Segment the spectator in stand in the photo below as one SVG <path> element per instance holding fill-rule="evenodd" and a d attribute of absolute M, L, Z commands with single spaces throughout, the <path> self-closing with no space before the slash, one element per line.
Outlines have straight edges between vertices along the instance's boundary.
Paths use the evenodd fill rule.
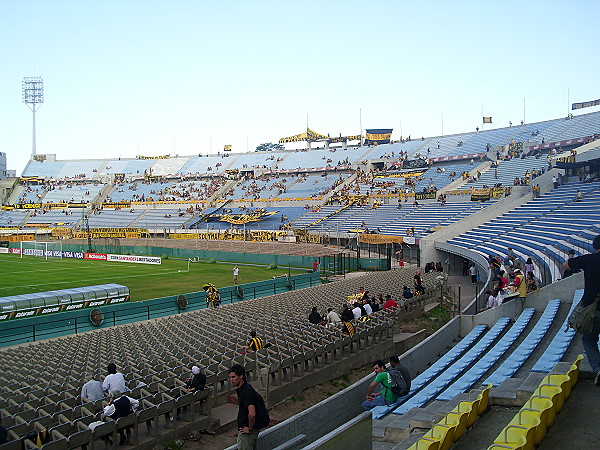
<path fill-rule="evenodd" d="M 255 330 L 250 331 L 250 339 L 248 343 L 244 348 L 249 351 L 256 351 L 260 350 L 269 346 L 270 345 L 265 345 L 263 340 L 261 338 L 257 337 L 257 334 Z"/>
<path fill-rule="evenodd" d="M 352 310 L 353 318 L 357 320 L 362 316 L 362 311 L 358 303 L 356 302 L 355 302 Z"/>
<path fill-rule="evenodd" d="M 339 315 L 330 307 L 329 309 L 328 307 L 328 313 L 326 317 L 327 325 L 330 326 L 338 326 L 341 322 L 342 321 Z"/>
<path fill-rule="evenodd" d="M 139 406 L 139 401 L 125 395 L 119 389 L 112 389 L 110 392 L 110 400 L 108 406 L 105 407 L 103 411 L 104 415 L 116 421 L 120 418 L 125 417 L 136 411 Z M 120 437 L 119 445 L 123 446 L 127 441 L 131 430 L 131 426 L 128 426 L 119 431 Z"/>
<path fill-rule="evenodd" d="M 446 266 L 446 270 L 448 274 L 450 272 L 451 262 L 450 256 L 449 256 L 445 259 L 444 263 Z"/>
<path fill-rule="evenodd" d="M 524 266 L 522 261 L 519 257 L 515 257 L 513 260 L 512 268 L 513 272 L 513 276 L 515 270 L 518 269 L 522 271 L 524 270 Z"/>
<path fill-rule="evenodd" d="M 81 395 L 82 403 L 85 399 L 93 402 L 99 400 L 103 399 L 105 397 L 102 386 L 102 382 L 93 379 L 93 375 L 90 371 L 84 375 L 90 380 L 84 384 L 81 391 Z"/>
<path fill-rule="evenodd" d="M 579 272 L 579 270 L 573 271 L 575 270 L 568 269 L 564 269 L 562 278 L 565 278 L 574 274 L 575 273 Z M 567 252 L 567 256 L 566 260 L 568 260 L 575 257 L 575 251 L 572 249 L 571 249 Z"/>
<path fill-rule="evenodd" d="M 475 285 L 477 284 L 477 269 L 474 263 L 471 263 L 471 264 L 468 270 L 470 275 L 472 284 Z"/>
<path fill-rule="evenodd" d="M 390 370 L 396 370 L 401 373 L 402 377 L 405 381 L 406 387 L 404 391 L 406 393 L 399 395 L 406 395 L 410 392 L 411 382 L 411 376 L 409 371 L 407 367 L 403 366 L 400 362 L 398 355 L 392 355 L 389 360 L 390 362 Z"/>
<path fill-rule="evenodd" d="M 525 300 L 527 292 L 525 278 L 520 269 L 515 269 L 515 278 L 512 284 L 515 288 L 515 291 L 518 292 L 518 298 L 523 301 Z"/>
<path fill-rule="evenodd" d="M 341 333 L 349 335 L 347 336 L 352 336 L 355 334 L 355 330 L 354 326 L 351 321 L 343 321 L 342 324 Z"/>
<path fill-rule="evenodd" d="M 417 271 L 414 276 L 414 295 L 416 296 L 424 294 L 425 292 L 424 288 L 422 284 L 421 272 Z"/>
<path fill-rule="evenodd" d="M 240 450 L 255 449 L 258 436 L 260 431 L 268 426 L 270 421 L 269 414 L 263 399 L 247 381 L 246 376 L 246 371 L 242 365 L 236 364 L 229 369 L 229 382 L 235 387 L 239 405 L 237 419 L 238 432 L 237 439 L 237 448 Z"/>
<path fill-rule="evenodd" d="M 371 303 L 372 312 L 374 313 L 380 311 L 382 306 L 382 302 L 383 298 L 375 300 L 375 298 Z M 381 293 L 380 295 L 382 295 Z"/>
<path fill-rule="evenodd" d="M 501 260 L 499 256 L 495 257 L 493 255 L 489 255 L 489 265 L 490 269 L 492 272 L 493 280 L 495 280 L 498 278 L 498 274 L 501 266 Z"/>
<path fill-rule="evenodd" d="M 321 314 L 318 313 L 318 309 L 315 305 L 315 307 L 313 307 L 311 313 L 310 313 L 308 318 L 310 323 L 313 324 L 319 324 L 322 322 L 322 318 Z"/>
<path fill-rule="evenodd" d="M 528 293 L 537 290 L 538 287 L 533 272 L 527 272 L 526 279 L 526 285 L 527 291 Z"/>
<path fill-rule="evenodd" d="M 192 376 L 186 380 L 186 387 L 181 390 L 188 393 L 204 390 L 206 385 L 207 378 L 205 374 L 201 370 L 198 366 L 194 365 L 191 369 Z"/>
<path fill-rule="evenodd" d="M 408 299 L 413 298 L 413 294 L 411 290 L 410 290 L 408 286 L 404 285 L 403 288 L 403 294 L 402 294 L 404 299 Z"/>
<path fill-rule="evenodd" d="M 367 298 L 362 305 L 365 311 L 368 316 L 372 315 L 373 311 L 371 306 L 371 302 L 370 299 Z"/>
<path fill-rule="evenodd" d="M 504 262 L 505 265 L 510 264 L 510 260 L 511 262 L 516 256 L 512 248 L 513 247 L 509 247 L 507 248 L 508 252 L 503 262 Z"/>
<path fill-rule="evenodd" d="M 592 305 L 600 292 L 600 235 L 597 235 L 592 242 L 594 252 L 592 253 L 569 259 L 563 264 L 563 269 L 575 271 L 583 270 L 584 274 L 584 292 L 580 304 L 584 306 Z M 600 334 L 600 301 L 598 301 L 596 309 L 595 320 L 593 329 L 591 333 L 583 335 L 582 340 L 583 346 L 590 365 L 596 375 L 595 380 L 595 385 L 600 387 L 600 352 L 598 346 L 598 341 Z"/>
<path fill-rule="evenodd" d="M 121 393 L 125 392 L 129 392 L 130 389 L 126 386 L 126 383 L 123 374 L 117 371 L 116 365 L 114 363 L 110 363 L 107 367 L 108 374 L 105 378 L 102 384 L 102 390 L 105 392 L 109 392 L 113 390 L 117 390 Z"/>
<path fill-rule="evenodd" d="M 531 257 L 528 257 L 525 264 L 525 273 L 534 272 L 535 268 Z"/>
<path fill-rule="evenodd" d="M 341 320 L 344 321 L 350 321 L 354 320 L 354 315 L 352 311 L 349 307 L 348 304 L 344 304 L 343 307 L 341 315 Z"/>
<path fill-rule="evenodd" d="M 373 363 L 373 368 L 376 375 L 375 379 L 368 387 L 366 399 L 362 404 L 363 409 L 366 411 L 372 410 L 375 406 L 391 405 L 397 400 L 397 396 L 392 391 L 392 380 L 386 369 L 384 361 L 378 360 Z M 381 392 L 373 394 L 373 390 L 379 383 L 381 386 Z"/>
<path fill-rule="evenodd" d="M 386 309 L 390 309 L 395 308 L 399 305 L 397 303 L 393 298 L 392 300 L 391 295 L 386 295 L 386 301 L 383 307 L 384 311 Z"/>
<path fill-rule="evenodd" d="M 486 298 L 486 307 L 488 308 L 492 308 L 498 305 L 496 296 L 495 296 L 491 293 L 493 292 L 489 290 L 485 292 Z"/>
<path fill-rule="evenodd" d="M 508 281 L 506 277 L 505 276 L 505 272 L 504 270 L 500 270 L 499 273 L 499 279 L 497 285 L 500 290 L 502 290 L 508 285 Z"/>

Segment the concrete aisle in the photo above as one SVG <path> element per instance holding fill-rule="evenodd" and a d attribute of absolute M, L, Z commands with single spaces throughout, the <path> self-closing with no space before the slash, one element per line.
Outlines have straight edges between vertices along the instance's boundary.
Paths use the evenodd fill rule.
<path fill-rule="evenodd" d="M 562 410 L 555 420 L 554 424 L 548 431 L 545 438 L 538 447 L 538 450 L 579 449 L 600 449 L 600 427 L 598 426 L 599 416 L 597 409 L 600 403 L 600 387 L 595 387 L 593 379 L 584 379 L 580 377 L 570 396 L 565 403 Z"/>

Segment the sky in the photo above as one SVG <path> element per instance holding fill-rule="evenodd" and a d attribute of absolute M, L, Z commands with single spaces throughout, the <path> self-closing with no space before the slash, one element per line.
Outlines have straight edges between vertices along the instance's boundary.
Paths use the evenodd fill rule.
<path fill-rule="evenodd" d="M 357 135 L 362 128 L 394 128 L 393 138 L 431 136 L 474 131 L 484 115 L 493 117 L 493 129 L 512 123 L 541 121 L 566 116 L 569 103 L 600 99 L 599 38 L 589 19 L 600 14 L 599 1 L 418 1 L 249 1 L 58 0 L 0 1 L 0 151 L 6 152 L 8 168 L 21 173 L 31 155 L 32 113 L 21 100 L 22 77 L 42 76 L 45 100 L 37 112 L 37 154 L 56 154 L 57 159 L 133 158 L 142 156 L 214 154 L 231 144 L 234 152 L 252 151 L 260 144 L 303 132 L 307 126 L 323 134 Z M 579 110 L 576 114 L 598 111 L 596 107 Z"/>

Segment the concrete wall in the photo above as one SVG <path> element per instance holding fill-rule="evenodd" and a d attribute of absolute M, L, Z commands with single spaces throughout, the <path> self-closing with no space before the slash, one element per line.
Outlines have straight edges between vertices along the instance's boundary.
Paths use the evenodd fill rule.
<path fill-rule="evenodd" d="M 350 450 L 367 450 L 372 449 L 372 420 L 370 412 L 364 412 L 351 421 L 336 429 L 311 444 L 303 448 L 306 450 L 310 449 L 333 450 L 337 450 L 341 449 Z"/>
<path fill-rule="evenodd" d="M 504 317 L 514 318 L 521 313 L 523 308 L 533 307 L 539 312 L 543 311 L 546 307 L 550 299 L 558 299 L 569 306 L 572 302 L 575 290 L 583 288 L 583 273 L 579 273 L 563 280 L 559 280 L 532 293 L 528 293 L 523 306 L 517 300 L 509 301 L 491 309 L 482 312 L 475 315 L 466 315 L 462 316 L 461 333 L 463 335 L 469 332 L 474 326 L 482 324 L 490 326 L 494 324 L 499 318 Z"/>
<path fill-rule="evenodd" d="M 525 305 L 527 307 L 533 307 L 539 310 L 544 309 L 549 299 L 559 299 L 563 302 L 572 303 L 574 292 L 578 289 L 583 289 L 584 285 L 584 276 L 583 272 L 580 272 L 564 279 L 558 280 L 533 292 L 527 294 Z"/>
<path fill-rule="evenodd" d="M 449 253 L 463 257 L 475 263 L 480 277 L 481 285 L 476 298 L 472 299 L 462 312 L 466 314 L 475 314 L 482 305 L 478 305 L 476 300 L 481 297 L 482 293 L 491 280 L 491 273 L 487 259 L 477 252 L 456 245 L 443 242 L 436 242 L 435 244 L 436 248 L 445 255 Z"/>
<path fill-rule="evenodd" d="M 258 444 L 258 450 L 273 449 L 300 435 L 306 436 L 300 445 L 288 447 L 292 449 L 302 448 L 306 442 L 313 443 L 323 436 L 353 420 L 363 411 L 359 404 L 364 400 L 366 389 L 355 384 L 312 407 L 266 430 L 259 435 Z M 371 441 L 371 433 L 370 428 L 367 436 Z M 236 445 L 229 448 L 235 449 Z"/>

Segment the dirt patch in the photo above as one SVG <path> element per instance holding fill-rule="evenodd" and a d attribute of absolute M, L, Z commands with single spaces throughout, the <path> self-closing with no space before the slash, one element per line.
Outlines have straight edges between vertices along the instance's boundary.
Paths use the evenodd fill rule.
<path fill-rule="evenodd" d="M 408 332 L 413 333 L 425 329 L 428 336 L 432 334 L 451 320 L 451 314 L 447 306 L 436 306 L 435 308 L 426 313 L 421 316 L 403 321 L 401 327 L 403 332 Z"/>

